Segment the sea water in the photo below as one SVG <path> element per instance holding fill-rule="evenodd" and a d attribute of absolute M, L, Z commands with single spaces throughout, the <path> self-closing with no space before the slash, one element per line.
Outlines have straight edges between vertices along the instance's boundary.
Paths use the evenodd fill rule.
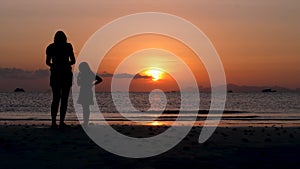
<path fill-rule="evenodd" d="M 221 125 L 235 125 L 239 126 L 250 125 L 285 125 L 300 126 L 300 93 L 284 92 L 276 92 L 272 93 L 228 93 L 227 96 L 225 108 L 223 115 L 216 115 L 221 117 Z M 36 92 L 10 93 L 0 93 L 0 123 L 13 124 L 50 123 L 50 111 L 52 96 L 51 92 Z M 127 95 L 124 93 L 117 93 L 117 103 L 125 110 L 130 110 L 124 113 L 132 119 L 133 118 L 144 122 L 153 120 L 153 117 L 157 117 L 157 121 L 167 125 L 176 120 L 181 106 L 181 93 L 177 92 L 165 92 L 166 102 L 166 106 L 162 100 L 163 95 L 159 93 L 151 95 L 152 106 L 149 101 L 150 93 L 129 93 L 130 102 L 122 102 Z M 95 106 L 99 106 L 99 112 L 92 111 L 91 116 L 91 123 L 99 124 L 105 120 L 111 123 L 122 123 L 131 124 L 130 120 L 126 120 L 118 111 L 115 106 L 111 93 L 102 92 L 104 93 L 96 93 L 96 99 Z M 210 108 L 211 101 L 211 97 L 210 93 L 200 93 L 200 103 L 194 103 L 195 105 L 187 105 L 181 115 L 183 117 L 182 124 L 195 125 L 189 121 L 191 116 L 195 115 L 191 112 L 200 110 L 198 115 L 196 124 L 201 125 L 206 120 L 207 112 Z M 69 105 L 68 107 L 66 121 L 72 123 L 82 119 L 81 113 L 81 109 L 75 113 L 74 104 L 72 98 L 70 93 Z M 100 111 L 106 119 L 98 118 Z M 136 109 L 132 112 L 129 105 L 131 105 Z M 165 113 L 160 114 L 163 110 Z M 194 94 L 190 93 L 191 97 Z M 81 106 L 77 105 L 80 109 Z"/>

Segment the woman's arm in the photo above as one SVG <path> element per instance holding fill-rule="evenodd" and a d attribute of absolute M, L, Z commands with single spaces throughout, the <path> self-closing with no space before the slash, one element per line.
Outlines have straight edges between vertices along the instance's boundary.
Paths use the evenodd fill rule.
<path fill-rule="evenodd" d="M 47 55 L 46 56 L 46 63 L 50 68 L 52 65 L 51 60 L 51 56 Z"/>
<path fill-rule="evenodd" d="M 70 43 L 70 57 L 69 55 L 70 59 L 69 65 L 70 63 L 70 65 L 74 65 L 76 61 L 75 62 L 75 58 L 72 45 Z"/>
<path fill-rule="evenodd" d="M 46 50 L 46 66 L 47 64 L 50 68 L 52 65 L 52 61 L 51 63 L 52 56 L 51 55 L 50 46 L 48 46 Z"/>

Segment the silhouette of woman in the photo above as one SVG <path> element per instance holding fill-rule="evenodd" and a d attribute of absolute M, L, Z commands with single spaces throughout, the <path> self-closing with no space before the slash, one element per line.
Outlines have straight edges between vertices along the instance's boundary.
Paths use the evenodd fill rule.
<path fill-rule="evenodd" d="M 79 87 L 80 85 L 80 90 L 78 99 L 77 103 L 82 105 L 83 111 L 83 118 L 84 122 L 83 125 L 86 126 L 87 126 L 89 121 L 90 111 L 89 106 L 94 104 L 93 97 L 92 87 L 102 82 L 103 81 L 102 78 L 101 78 L 91 71 L 90 67 L 89 67 L 88 63 L 84 62 L 81 62 L 79 65 L 79 71 L 80 71 L 77 78 L 77 83 Z"/>
<path fill-rule="evenodd" d="M 57 127 L 56 120 L 59 104 L 60 102 L 60 127 L 64 127 L 67 125 L 64 123 L 68 102 L 68 98 L 70 89 L 72 85 L 72 80 L 73 76 L 72 69 L 71 65 L 75 64 L 75 59 L 72 45 L 69 43 L 67 43 L 67 37 L 63 31 L 57 31 L 54 37 L 54 43 L 50 44 L 46 50 L 46 63 L 50 68 L 51 75 L 50 76 L 50 85 L 52 89 L 53 98 L 51 106 L 52 128 Z"/>

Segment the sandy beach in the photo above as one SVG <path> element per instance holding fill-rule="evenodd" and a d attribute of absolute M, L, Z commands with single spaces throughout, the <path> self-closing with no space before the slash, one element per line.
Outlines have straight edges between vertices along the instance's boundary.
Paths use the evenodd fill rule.
<path fill-rule="evenodd" d="M 131 159 L 118 156 L 110 153 L 97 146 L 85 133 L 80 125 L 73 125 L 64 129 L 52 129 L 47 125 L 0 125 L 0 168 L 43 168 L 47 169 L 64 168 L 68 168 L 73 169 L 78 168 L 92 169 L 96 168 L 107 169 L 128 168 L 132 169 L 187 168 L 193 169 L 198 168 L 299 168 L 300 163 L 299 157 L 300 153 L 300 127 L 283 127 L 279 126 L 265 127 L 219 127 L 210 139 L 202 145 L 197 142 L 202 127 L 194 127 L 183 141 L 172 149 L 160 155 L 154 157 L 139 159 Z M 130 136 L 149 137 L 163 132 L 167 127 L 165 126 L 143 126 L 115 125 L 114 127 L 117 131 Z"/>

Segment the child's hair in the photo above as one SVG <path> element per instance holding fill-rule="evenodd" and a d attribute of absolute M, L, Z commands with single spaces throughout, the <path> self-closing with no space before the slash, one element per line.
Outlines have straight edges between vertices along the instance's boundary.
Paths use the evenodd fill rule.
<path fill-rule="evenodd" d="M 81 62 L 79 65 L 79 71 L 83 73 L 88 73 L 92 72 L 87 62 Z"/>

